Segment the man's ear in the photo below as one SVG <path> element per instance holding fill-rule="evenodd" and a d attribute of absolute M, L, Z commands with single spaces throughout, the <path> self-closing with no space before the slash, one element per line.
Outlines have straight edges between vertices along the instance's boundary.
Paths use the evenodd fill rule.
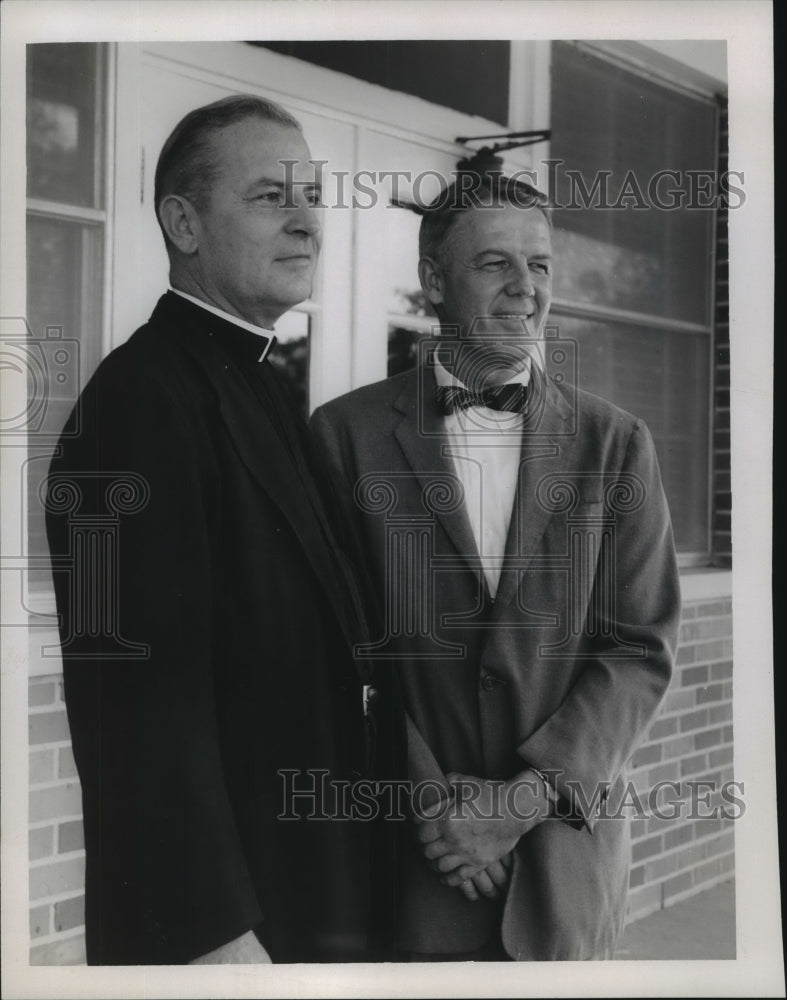
<path fill-rule="evenodd" d="M 158 211 L 161 224 L 171 242 L 182 254 L 193 254 L 198 250 L 200 229 L 198 216 L 193 206 L 189 200 L 177 195 L 167 195 L 159 204 Z"/>
<path fill-rule="evenodd" d="M 430 303 L 434 306 L 440 305 L 443 301 L 442 278 L 440 268 L 436 261 L 432 258 L 428 257 L 422 257 L 419 261 L 418 270 L 421 287 Z"/>

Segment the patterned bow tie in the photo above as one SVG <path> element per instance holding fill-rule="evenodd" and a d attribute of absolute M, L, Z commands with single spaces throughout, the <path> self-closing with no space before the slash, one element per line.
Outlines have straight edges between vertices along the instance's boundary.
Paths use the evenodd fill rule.
<path fill-rule="evenodd" d="M 501 411 L 516 412 L 524 412 L 527 406 L 528 396 L 528 386 L 516 383 L 485 389 L 478 393 L 461 386 L 437 386 L 437 402 L 443 413 L 448 414 L 457 410 L 477 406 L 482 406 Z"/>

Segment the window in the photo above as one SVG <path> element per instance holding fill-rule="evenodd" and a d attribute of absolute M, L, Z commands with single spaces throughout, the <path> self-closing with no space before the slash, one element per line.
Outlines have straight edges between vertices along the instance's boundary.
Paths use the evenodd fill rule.
<path fill-rule="evenodd" d="M 35 589 L 49 585 L 49 572 L 41 568 L 47 557 L 44 514 L 38 491 L 46 476 L 56 434 L 64 424 L 79 392 L 100 360 L 103 299 L 103 263 L 106 225 L 105 156 L 106 47 L 96 43 L 30 44 L 27 51 L 27 317 L 34 341 L 46 343 L 43 385 L 36 386 L 36 393 L 46 396 L 46 436 L 28 435 L 28 553 L 31 558 L 30 584 Z"/>
<path fill-rule="evenodd" d="M 715 102 L 670 88 L 566 42 L 552 46 L 552 138 L 550 159 L 555 162 L 551 194 L 556 204 L 553 239 L 556 262 L 552 322 L 578 342 L 578 384 L 645 419 L 653 435 L 672 514 L 677 547 L 685 563 L 708 561 L 710 526 L 711 349 L 713 329 L 713 282 L 717 108 Z M 707 207 L 687 207 L 690 200 Z"/>

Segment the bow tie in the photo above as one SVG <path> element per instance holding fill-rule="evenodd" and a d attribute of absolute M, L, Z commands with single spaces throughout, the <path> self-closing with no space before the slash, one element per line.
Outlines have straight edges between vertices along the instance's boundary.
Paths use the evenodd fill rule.
<path fill-rule="evenodd" d="M 527 406 L 528 396 L 528 386 L 516 383 L 484 389 L 478 393 L 461 386 L 437 386 L 437 402 L 443 413 L 448 414 L 457 410 L 477 406 L 482 406 L 501 411 L 516 412 L 524 412 Z"/>

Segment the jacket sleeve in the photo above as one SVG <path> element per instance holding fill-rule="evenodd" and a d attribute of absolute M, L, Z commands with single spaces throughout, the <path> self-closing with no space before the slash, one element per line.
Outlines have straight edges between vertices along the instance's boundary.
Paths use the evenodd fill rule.
<path fill-rule="evenodd" d="M 680 590 L 671 524 L 652 439 L 645 425 L 637 420 L 629 440 L 622 469 L 628 481 L 639 485 L 632 502 L 614 504 L 614 538 L 611 560 L 598 562 L 590 602 L 599 614 L 599 626 L 589 642 L 586 662 L 561 705 L 517 748 L 519 756 L 528 764 L 552 775 L 558 791 L 577 807 L 591 831 L 599 804 L 641 742 L 669 685 L 677 642 L 680 613 Z"/>
<path fill-rule="evenodd" d="M 220 663 L 221 641 L 213 616 L 214 521 L 219 501 L 208 440 L 201 440 L 173 391 L 151 378 L 97 378 L 81 399 L 82 432 L 72 440 L 65 435 L 50 471 L 48 526 L 63 647 L 65 691 L 75 757 L 82 784 L 87 856 L 87 913 L 88 959 L 91 964 L 182 964 L 237 937 L 259 923 L 262 917 L 237 831 L 225 783 L 214 698 L 215 671 L 233 666 Z M 107 528 L 102 541 L 74 542 L 91 517 Z M 69 481 L 80 504 L 65 514 L 58 502 Z M 85 611 L 100 610 L 104 618 L 86 622 Z"/>

